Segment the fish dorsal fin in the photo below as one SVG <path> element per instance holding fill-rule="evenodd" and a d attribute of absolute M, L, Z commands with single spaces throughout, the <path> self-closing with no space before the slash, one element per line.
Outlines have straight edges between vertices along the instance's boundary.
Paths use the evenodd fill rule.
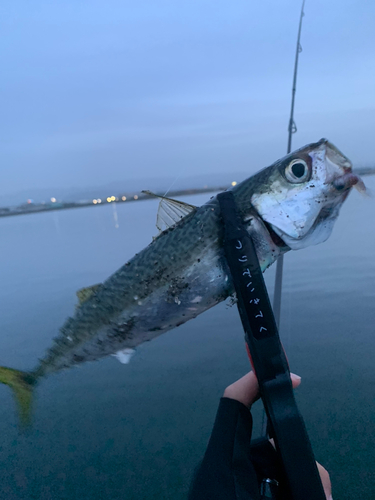
<path fill-rule="evenodd" d="M 78 298 L 79 302 L 79 306 L 85 302 L 93 295 L 102 287 L 102 283 L 91 286 L 83 288 L 77 291 L 76 294 Z"/>
<path fill-rule="evenodd" d="M 196 206 L 180 201 L 176 200 L 163 196 L 155 194 L 150 191 L 143 191 L 144 193 L 161 199 L 160 200 L 157 216 L 156 226 L 159 230 L 161 232 L 175 225 L 187 215 L 192 212 L 194 212 L 197 208 Z"/>

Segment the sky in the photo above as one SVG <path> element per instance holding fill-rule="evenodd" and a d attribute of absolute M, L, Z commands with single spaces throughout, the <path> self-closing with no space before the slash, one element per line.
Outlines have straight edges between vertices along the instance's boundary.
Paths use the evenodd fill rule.
<path fill-rule="evenodd" d="M 117 182 L 124 187 L 129 180 L 162 177 L 179 178 L 232 171 L 252 174 L 285 155 L 296 41 L 301 4 L 298 0 L 234 0 L 230 1 L 212 0 L 116 0 L 8 1 L 0 6 L 0 61 L 2 76 L 0 80 L 1 109 L 0 122 L 0 198 L 19 191 L 47 188 L 83 188 Z M 359 166 L 374 165 L 375 95 L 375 2 L 368 0 L 307 0 L 303 21 L 295 116 L 298 131 L 293 137 L 293 150 L 326 136 Z"/>

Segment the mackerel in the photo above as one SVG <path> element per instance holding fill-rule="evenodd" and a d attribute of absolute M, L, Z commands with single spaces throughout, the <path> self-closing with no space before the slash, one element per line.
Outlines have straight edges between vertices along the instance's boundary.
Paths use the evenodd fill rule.
<path fill-rule="evenodd" d="M 134 348 L 194 318 L 233 294 L 233 287 L 222 247 L 223 231 L 217 198 L 215 196 L 200 208 L 164 198 L 160 205 L 164 211 L 164 220 L 169 218 L 169 225 L 152 243 L 126 263 L 103 283 L 78 291 L 79 303 L 72 317 L 67 319 L 45 356 L 31 372 L 27 373 L 0 366 L 0 381 L 13 389 L 23 424 L 29 420 L 33 388 L 38 381 L 50 374 L 89 361 L 93 361 L 112 354 L 125 362 Z M 325 241 L 330 235 L 341 206 L 354 185 L 365 190 L 362 180 L 353 174 L 350 161 L 328 140 L 323 140 L 306 146 L 283 158 L 232 188 L 238 210 L 254 243 L 262 271 L 268 268 L 281 254 Z"/>

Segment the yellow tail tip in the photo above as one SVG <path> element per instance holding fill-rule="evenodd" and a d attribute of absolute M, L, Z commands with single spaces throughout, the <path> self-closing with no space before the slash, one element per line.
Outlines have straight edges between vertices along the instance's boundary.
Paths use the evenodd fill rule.
<path fill-rule="evenodd" d="M 36 379 L 26 372 L 24 372 L 10 368 L 4 367 L 0 367 L 0 383 L 6 384 L 12 389 L 15 400 L 16 400 L 21 427 L 25 428 L 29 426 L 31 422 L 33 391 L 33 387 Z"/>

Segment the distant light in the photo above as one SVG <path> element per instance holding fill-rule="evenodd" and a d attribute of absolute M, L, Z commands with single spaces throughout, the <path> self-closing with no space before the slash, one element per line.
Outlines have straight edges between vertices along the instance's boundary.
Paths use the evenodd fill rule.
<path fill-rule="evenodd" d="M 56 202 L 56 198 L 52 197 L 51 200 L 52 203 L 55 203 Z"/>
<path fill-rule="evenodd" d="M 126 201 L 126 196 L 122 196 L 122 201 Z"/>
<path fill-rule="evenodd" d="M 101 199 L 97 199 L 97 203 L 101 203 L 103 201 Z"/>
<path fill-rule="evenodd" d="M 115 201 L 116 200 L 115 196 L 111 196 L 111 201 Z"/>
<path fill-rule="evenodd" d="M 232 186 L 236 186 L 237 184 L 236 180 L 235 182 L 234 180 L 231 184 Z"/>
<path fill-rule="evenodd" d="M 32 204 L 33 202 L 33 200 L 32 199 L 28 199 L 27 202 L 28 204 Z"/>
<path fill-rule="evenodd" d="M 97 204 L 98 202 L 95 198 L 93 201 L 93 204 Z"/>
<path fill-rule="evenodd" d="M 111 199 L 111 197 L 107 197 L 107 201 L 109 204 L 112 200 Z"/>
<path fill-rule="evenodd" d="M 203 188 L 206 189 L 208 188 L 208 185 L 204 185 Z"/>
<path fill-rule="evenodd" d="M 134 200 L 138 200 L 138 195 L 134 195 Z"/>

